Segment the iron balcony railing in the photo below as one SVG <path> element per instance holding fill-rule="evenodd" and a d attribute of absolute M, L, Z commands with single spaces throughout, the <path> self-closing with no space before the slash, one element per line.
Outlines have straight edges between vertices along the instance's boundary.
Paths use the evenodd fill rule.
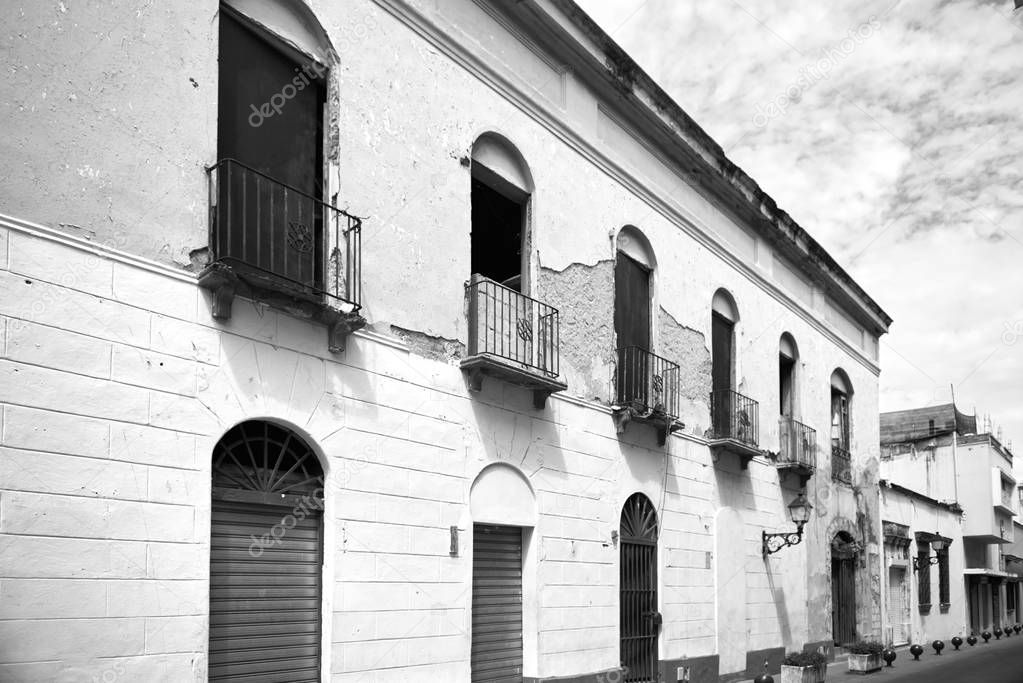
<path fill-rule="evenodd" d="M 308 193 L 281 182 L 260 171 L 232 159 L 224 159 L 208 169 L 209 181 L 211 261 L 238 268 L 240 274 L 257 279 L 260 286 L 284 291 L 297 297 L 323 302 L 324 297 L 355 312 L 361 304 L 361 219 Z"/>
<path fill-rule="evenodd" d="M 831 450 L 832 479 L 844 483 L 852 483 L 851 462 L 851 456 L 850 451 L 833 440 Z"/>
<path fill-rule="evenodd" d="M 548 305 L 479 275 L 474 275 L 467 286 L 469 305 L 469 342 L 468 355 L 489 354 L 555 379 L 559 374 L 559 356 L 560 334 L 558 310 Z"/>
<path fill-rule="evenodd" d="M 680 369 L 678 365 L 647 350 L 636 346 L 628 346 L 618 349 L 618 363 L 616 377 L 616 405 L 627 406 L 641 414 L 665 416 L 675 421 L 679 415 L 679 387 Z"/>
<path fill-rule="evenodd" d="M 758 447 L 759 441 L 759 403 L 755 400 L 732 390 L 722 390 L 711 393 L 711 414 L 712 430 L 714 438 L 723 439 L 732 439 L 754 447 Z"/>
<path fill-rule="evenodd" d="M 778 464 L 785 464 L 802 466 L 811 469 L 816 468 L 816 431 L 808 426 L 788 416 L 781 416 L 779 423 L 779 451 Z"/>

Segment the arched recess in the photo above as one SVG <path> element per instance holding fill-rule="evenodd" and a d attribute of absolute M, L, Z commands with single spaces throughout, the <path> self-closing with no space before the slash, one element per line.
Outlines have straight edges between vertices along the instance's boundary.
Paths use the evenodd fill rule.
<path fill-rule="evenodd" d="M 830 380 L 831 426 L 831 445 L 832 479 L 846 483 L 852 483 L 851 450 L 851 437 L 852 433 L 851 424 L 853 388 L 847 373 L 842 368 L 838 368 L 832 372 Z"/>
<path fill-rule="evenodd" d="M 535 495 L 531 486 L 522 473 L 510 465 L 499 463 L 486 466 L 476 478 L 470 490 L 470 511 L 474 523 L 495 524 L 524 527 L 533 527 L 536 523 L 537 513 Z"/>
<path fill-rule="evenodd" d="M 324 503 L 324 471 L 316 453 L 299 434 L 275 422 L 251 420 L 236 424 L 217 441 L 212 454 L 210 565 L 209 681 L 241 681 L 286 670 L 297 679 L 319 680 L 322 667 L 323 623 Z M 253 638 L 258 637 L 259 658 L 252 658 Z"/>
<path fill-rule="evenodd" d="M 528 481 L 516 468 L 502 462 L 485 467 L 476 478 L 470 490 L 470 512 L 473 524 L 472 561 L 472 582 L 471 681 L 476 682 L 513 679 L 536 675 L 537 645 L 537 606 L 533 528 L 537 519 L 536 497 Z"/>
<path fill-rule="evenodd" d="M 274 35 L 283 43 L 299 53 L 297 57 L 302 61 L 314 59 L 326 66 L 332 65 L 339 60 L 328 35 L 310 8 L 301 0 L 222 0 L 223 5 L 259 26 L 263 30 Z"/>
<path fill-rule="evenodd" d="M 534 183 L 528 166 L 517 148 L 505 137 L 492 131 L 479 136 L 473 144 L 471 154 L 471 274 L 483 276 L 516 291 L 528 294 L 530 290 L 529 257 L 531 248 L 530 225 L 531 199 L 534 192 Z"/>
<path fill-rule="evenodd" d="M 799 415 L 799 398 L 797 388 L 798 363 L 799 357 L 798 347 L 792 335 L 786 332 L 781 335 L 779 342 L 779 412 L 782 417 L 795 418 Z"/>
<path fill-rule="evenodd" d="M 861 547 L 849 531 L 838 531 L 832 538 L 830 543 L 831 559 L 832 609 L 833 637 L 836 645 L 847 645 L 857 640 L 856 593 L 856 560 Z"/>
<path fill-rule="evenodd" d="M 657 543 L 659 530 L 657 514 L 652 502 L 643 493 L 634 493 L 626 501 L 622 509 L 619 529 L 620 535 L 620 660 L 633 681 L 657 680 L 658 652 L 658 639 L 662 618 L 659 612 Z"/>

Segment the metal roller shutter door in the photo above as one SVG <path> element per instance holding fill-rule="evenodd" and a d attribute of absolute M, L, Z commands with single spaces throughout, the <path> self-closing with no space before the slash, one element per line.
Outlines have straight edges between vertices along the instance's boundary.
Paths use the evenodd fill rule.
<path fill-rule="evenodd" d="M 322 527 L 320 514 L 311 514 L 287 530 L 277 543 L 269 543 L 250 552 L 254 538 L 261 538 L 277 525 L 282 531 L 281 520 L 292 512 L 290 508 L 213 500 L 211 525 L 210 632 L 209 672 L 211 681 L 224 682 L 296 683 L 300 681 L 319 682 L 322 542 Z"/>
<path fill-rule="evenodd" d="M 475 525 L 473 540 L 472 636 L 471 657 L 471 680 L 475 683 L 520 683 L 522 679 L 522 528 L 491 525 Z"/>

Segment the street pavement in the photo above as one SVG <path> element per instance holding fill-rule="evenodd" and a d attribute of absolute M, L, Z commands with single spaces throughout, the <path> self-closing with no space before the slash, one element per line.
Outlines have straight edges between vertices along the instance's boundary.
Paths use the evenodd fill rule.
<path fill-rule="evenodd" d="M 897 648 L 897 657 L 891 668 L 885 667 L 881 671 L 867 675 L 865 683 L 1023 683 L 1023 634 L 999 640 L 992 639 L 987 645 L 981 640 L 971 648 L 965 641 L 957 653 L 947 639 L 945 648 L 939 657 L 928 644 L 919 661 L 914 661 L 907 647 Z M 848 672 L 847 661 L 838 661 L 829 666 L 826 680 L 830 683 L 837 681 L 853 682 L 863 676 Z"/>

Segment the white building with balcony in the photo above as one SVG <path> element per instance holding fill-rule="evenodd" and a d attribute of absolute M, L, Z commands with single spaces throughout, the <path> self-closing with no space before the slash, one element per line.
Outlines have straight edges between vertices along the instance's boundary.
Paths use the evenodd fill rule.
<path fill-rule="evenodd" d="M 0 680 L 106 680 L 108 671 L 132 680 L 489 681 L 592 681 L 628 670 L 635 679 L 710 681 L 776 669 L 784 652 L 881 636 L 881 529 L 876 499 L 860 494 L 878 482 L 878 339 L 892 322 L 879 305 L 571 0 L 282 2 L 207 0 L 106 6 L 28 4 L 7 19 L 2 150 L 8 176 L 0 190 L 0 592 Z M 797 537 L 787 507 L 804 492 L 813 507 Z"/>

